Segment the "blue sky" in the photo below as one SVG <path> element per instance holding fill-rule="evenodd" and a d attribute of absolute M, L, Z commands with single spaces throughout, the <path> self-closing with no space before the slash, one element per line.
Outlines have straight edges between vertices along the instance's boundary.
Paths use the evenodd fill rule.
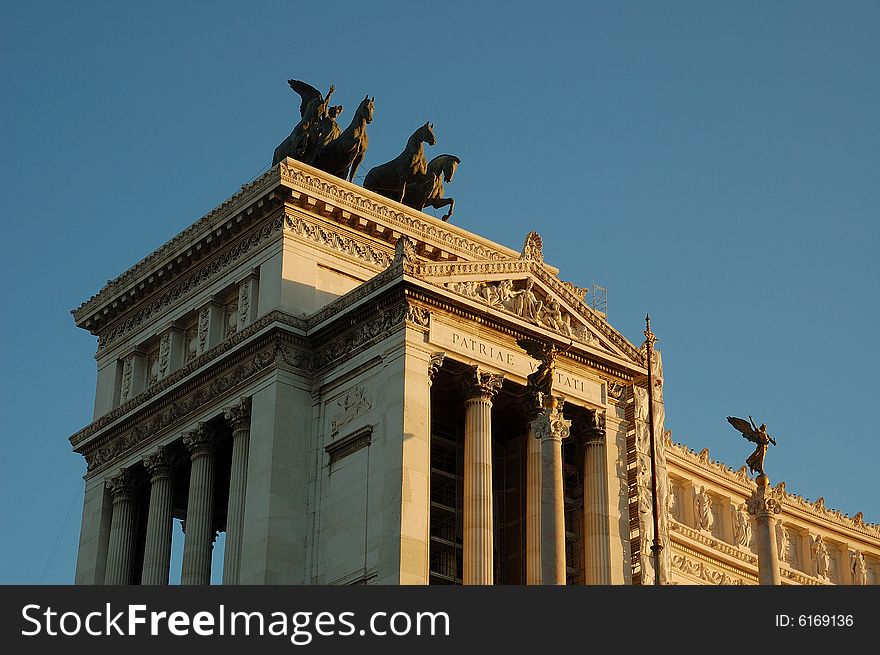
<path fill-rule="evenodd" d="M 879 522 L 877 410 L 880 178 L 880 4 L 873 2 L 650 2 L 434 3 L 152 2 L 14 3 L 0 2 L 0 152 L 3 238 L 0 243 L 4 290 L 0 520 L 6 528 L 0 547 L 0 583 L 72 582 L 79 531 L 83 460 L 71 451 L 66 438 L 91 421 L 95 338 L 74 326 L 69 310 L 267 169 L 274 148 L 292 129 L 300 104 L 285 80 L 299 78 L 323 90 L 335 83 L 345 126 L 365 93 L 376 97 L 369 149 L 359 174 L 394 157 L 416 127 L 431 119 L 438 142 L 428 154 L 453 153 L 463 160 L 446 194 L 457 198 L 453 223 L 516 249 L 532 228 L 543 236 L 545 257 L 576 285 L 607 285 L 610 322 L 638 345 L 648 310 L 664 356 L 667 424 L 676 439 L 738 469 L 752 449 L 725 421 L 726 415 L 755 416 L 781 444 L 767 455 L 767 473 L 795 493 Z"/>

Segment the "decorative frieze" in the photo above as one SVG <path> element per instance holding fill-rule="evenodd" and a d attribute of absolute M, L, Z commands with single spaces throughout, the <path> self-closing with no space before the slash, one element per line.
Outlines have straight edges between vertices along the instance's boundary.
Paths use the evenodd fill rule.
<path fill-rule="evenodd" d="M 386 268 L 391 264 L 392 258 L 388 252 L 358 241 L 332 230 L 305 220 L 299 215 L 286 215 L 284 221 L 285 231 L 289 232 L 317 244 L 362 261 L 370 265 L 382 268 Z"/>
<path fill-rule="evenodd" d="M 697 542 L 714 550 L 721 552 L 730 557 L 732 557 L 752 566 L 757 566 L 757 556 L 747 551 L 742 550 L 716 538 L 709 534 L 695 530 L 675 520 L 669 521 L 669 530 L 682 535 L 693 541 Z"/>
<path fill-rule="evenodd" d="M 750 584 L 741 578 L 733 576 L 724 571 L 711 566 L 704 562 L 699 560 L 691 559 L 684 554 L 679 552 L 674 552 L 671 558 L 671 564 L 682 573 L 714 585 L 741 585 Z"/>
<path fill-rule="evenodd" d="M 510 256 L 507 251 L 498 247 L 494 248 L 456 233 L 438 221 L 427 220 L 398 211 L 389 207 L 386 200 L 381 202 L 375 201 L 339 184 L 328 182 L 326 178 L 314 176 L 306 172 L 289 166 L 283 161 L 279 164 L 282 179 L 302 188 L 308 189 L 343 206 L 382 220 L 382 223 L 413 232 L 421 240 L 438 242 L 451 249 L 476 259 L 493 260 Z"/>
<path fill-rule="evenodd" d="M 162 293 L 155 296 L 148 303 L 125 315 L 111 325 L 104 328 L 99 332 L 98 351 L 100 352 L 160 314 L 172 305 L 178 305 L 234 266 L 276 235 L 282 228 L 282 218 L 278 217 L 229 247 L 224 252 L 210 259 Z"/>
<path fill-rule="evenodd" d="M 340 360 L 383 340 L 403 325 L 409 314 L 410 306 L 407 302 L 402 302 L 383 311 L 377 316 L 360 324 L 354 329 L 347 332 L 319 350 L 315 357 L 315 369 L 321 369 L 336 363 Z"/>

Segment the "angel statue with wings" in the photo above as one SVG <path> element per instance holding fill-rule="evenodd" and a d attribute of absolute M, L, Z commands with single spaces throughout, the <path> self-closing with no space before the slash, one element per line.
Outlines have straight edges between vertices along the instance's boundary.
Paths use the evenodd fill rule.
<path fill-rule="evenodd" d="M 545 343 L 530 339 L 523 338 L 517 340 L 517 344 L 531 357 L 542 362 L 535 371 L 527 376 L 527 386 L 526 393 L 535 393 L 540 406 L 548 402 L 553 403 L 552 389 L 555 367 L 555 361 L 558 354 L 567 352 L 571 344 L 564 350 L 560 351 L 554 343 Z"/>
<path fill-rule="evenodd" d="M 335 118 L 342 110 L 342 106 L 334 107 L 331 112 L 329 104 L 330 98 L 335 90 L 335 86 L 331 85 L 325 97 L 316 88 L 302 81 L 290 79 L 287 84 L 301 97 L 300 110 L 301 119 L 290 134 L 275 150 L 273 157 L 273 166 L 286 157 L 290 157 L 308 164 L 313 164 L 319 148 L 324 137 L 328 137 L 335 125 Z"/>
<path fill-rule="evenodd" d="M 749 419 L 751 424 L 740 418 L 728 416 L 727 421 L 742 434 L 743 437 L 757 445 L 755 451 L 747 458 L 746 463 L 750 470 L 761 475 L 765 475 L 763 464 L 764 460 L 769 444 L 777 445 L 776 441 L 767 433 L 766 424 L 762 423 L 759 428 L 749 414 Z"/>

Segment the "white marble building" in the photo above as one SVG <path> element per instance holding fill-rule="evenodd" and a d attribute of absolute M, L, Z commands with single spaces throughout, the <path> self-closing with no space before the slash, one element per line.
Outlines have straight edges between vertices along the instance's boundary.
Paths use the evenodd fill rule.
<path fill-rule="evenodd" d="M 98 336 L 98 378 L 93 422 L 69 438 L 88 465 L 76 580 L 80 584 L 168 584 L 173 519 L 186 522 L 181 583 L 209 584 L 213 539 L 225 530 L 224 584 L 506 584 L 510 583 L 651 584 L 654 578 L 649 546 L 653 540 L 645 351 L 628 341 L 584 301 L 585 290 L 557 278 L 558 270 L 543 260 L 540 236 L 530 233 L 521 251 L 513 250 L 289 159 L 270 170 L 103 288 L 73 312 L 77 325 Z M 753 518 L 742 509 L 756 487 L 752 480 L 678 444 L 663 430 L 662 365 L 657 356 L 653 376 L 662 583 L 758 584 Z M 880 529 L 778 489 L 778 557 L 782 584 L 880 584 Z M 526 377 L 539 365 L 515 343 L 519 337 L 570 347 L 557 361 L 553 392 L 563 403 L 538 415 L 525 394 Z"/>

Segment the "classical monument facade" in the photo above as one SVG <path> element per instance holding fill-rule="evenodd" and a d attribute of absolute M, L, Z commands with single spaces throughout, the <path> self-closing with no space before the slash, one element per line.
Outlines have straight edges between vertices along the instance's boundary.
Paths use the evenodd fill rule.
<path fill-rule="evenodd" d="M 558 278 L 558 269 L 543 260 L 541 238 L 531 232 L 520 250 L 510 249 L 286 156 L 257 179 L 106 286 L 73 312 L 77 325 L 98 336 L 95 420 L 69 439 L 88 464 L 76 578 L 77 584 L 168 584 L 174 520 L 184 522 L 182 584 L 209 584 L 214 537 L 225 531 L 223 584 L 654 584 L 759 584 L 759 518 L 773 529 L 774 566 L 781 585 L 880 584 L 880 527 L 786 492 L 783 484 L 764 490 L 760 504 L 754 479 L 675 442 L 664 428 L 662 360 L 655 351 L 649 383 L 646 346 L 632 344 L 585 302 L 585 290 Z M 553 360 L 534 359 L 518 342 L 555 345 Z M 652 476 L 649 416 L 653 416 L 656 457 Z M 655 522 L 661 549 L 652 557 Z M 535 400 L 538 379 L 549 394 Z"/>

